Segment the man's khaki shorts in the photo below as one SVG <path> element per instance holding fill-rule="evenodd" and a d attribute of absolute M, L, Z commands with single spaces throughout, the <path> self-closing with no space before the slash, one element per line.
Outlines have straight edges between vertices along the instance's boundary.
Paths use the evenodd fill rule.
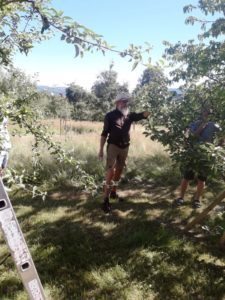
<path fill-rule="evenodd" d="M 120 168 L 123 168 L 126 164 L 126 159 L 128 154 L 129 146 L 125 148 L 121 148 L 113 144 L 108 144 L 107 149 L 107 153 L 106 168 L 108 169 L 112 168 L 116 166 Z"/>

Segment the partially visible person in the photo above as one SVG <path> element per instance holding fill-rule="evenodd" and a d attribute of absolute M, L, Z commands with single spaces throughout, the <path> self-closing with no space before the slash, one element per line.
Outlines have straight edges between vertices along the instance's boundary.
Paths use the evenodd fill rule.
<path fill-rule="evenodd" d="M 117 186 L 122 174 L 126 161 L 129 149 L 130 141 L 130 128 L 132 123 L 147 118 L 151 114 L 147 111 L 141 112 L 142 113 L 129 112 L 129 103 L 131 99 L 130 95 L 127 93 L 121 93 L 116 96 L 115 103 L 116 108 L 112 111 L 106 114 L 104 121 L 104 125 L 103 130 L 101 136 L 100 143 L 99 158 L 103 159 L 104 150 L 104 146 L 107 139 L 107 149 L 106 170 L 104 190 L 103 211 L 107 213 L 111 210 L 110 198 L 113 199 L 120 199 L 117 193 Z"/>
<path fill-rule="evenodd" d="M 174 205 L 180 206 L 184 204 L 184 196 L 189 184 L 189 181 L 194 179 L 196 175 L 197 175 L 197 184 L 195 196 L 191 206 L 194 208 L 198 208 L 202 205 L 200 201 L 202 196 L 206 181 L 207 177 L 206 171 L 204 170 L 204 166 L 201 166 L 201 170 L 199 170 L 199 173 L 195 174 L 192 167 L 192 161 L 187 165 L 185 166 L 185 170 L 183 176 L 180 186 L 180 193 L 179 197 L 175 200 Z M 221 130 L 220 126 L 212 121 L 210 121 L 210 117 L 212 113 L 211 109 L 204 108 L 202 111 L 200 120 L 198 120 L 190 124 L 188 128 L 189 133 L 193 135 L 196 143 L 213 143 L 216 132 Z M 201 165 L 201 161 L 200 164 Z"/>
<path fill-rule="evenodd" d="M 7 128 L 8 124 L 8 120 L 5 116 L 4 118 L 1 125 L 0 126 L 0 176 L 2 177 L 7 166 L 9 157 L 9 153 L 11 148 L 11 145 L 10 136 Z"/>

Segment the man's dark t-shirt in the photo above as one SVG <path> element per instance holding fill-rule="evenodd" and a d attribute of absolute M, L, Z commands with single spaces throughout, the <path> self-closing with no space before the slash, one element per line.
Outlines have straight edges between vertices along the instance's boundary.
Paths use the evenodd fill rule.
<path fill-rule="evenodd" d="M 116 145 L 117 146 L 121 148 L 125 148 L 129 146 L 130 142 L 130 128 L 132 123 L 139 120 L 146 119 L 143 114 L 144 113 L 129 113 L 126 117 L 117 109 L 114 110 L 106 114 L 104 121 L 104 125 L 103 130 L 101 135 L 105 137 L 107 137 L 108 135 L 107 143 Z"/>

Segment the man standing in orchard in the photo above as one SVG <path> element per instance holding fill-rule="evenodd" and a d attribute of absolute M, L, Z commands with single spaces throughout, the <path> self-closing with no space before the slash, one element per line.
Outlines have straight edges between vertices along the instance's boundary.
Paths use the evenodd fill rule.
<path fill-rule="evenodd" d="M 202 111 L 200 120 L 194 122 L 189 125 L 188 130 L 188 135 L 192 140 L 192 148 L 196 145 L 200 145 L 203 143 L 213 143 L 216 132 L 221 131 L 221 129 L 219 125 L 211 121 L 210 120 L 210 115 L 212 115 L 212 110 L 205 107 Z M 202 161 L 198 162 L 199 166 L 198 169 L 197 180 L 197 184 L 195 196 L 191 206 L 194 208 L 200 208 L 201 204 L 200 200 L 203 192 L 209 169 L 205 163 L 209 163 Z M 191 157 L 190 162 L 186 164 L 182 180 L 180 186 L 180 193 L 179 198 L 176 199 L 174 203 L 176 206 L 180 206 L 184 204 L 184 196 L 189 184 L 189 181 L 195 178 L 194 166 L 193 164 L 195 159 L 197 158 Z"/>
<path fill-rule="evenodd" d="M 104 121 L 104 125 L 103 130 L 101 136 L 100 143 L 99 158 L 103 160 L 104 152 L 104 146 L 107 139 L 107 147 L 106 154 L 107 152 L 106 163 L 106 171 L 104 189 L 104 198 L 102 207 L 103 211 L 107 213 L 111 211 L 110 199 L 120 199 L 116 191 L 116 188 L 120 179 L 125 165 L 130 143 L 130 128 L 132 123 L 147 118 L 150 113 L 146 111 L 139 113 L 134 113 L 136 112 L 129 113 L 129 103 L 131 99 L 130 95 L 127 93 L 119 93 L 116 98 L 115 101 L 116 108 L 112 111 L 106 114 Z"/>

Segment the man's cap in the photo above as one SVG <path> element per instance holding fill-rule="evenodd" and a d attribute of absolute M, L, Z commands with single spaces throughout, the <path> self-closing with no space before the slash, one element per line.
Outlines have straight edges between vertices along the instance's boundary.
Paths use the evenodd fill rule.
<path fill-rule="evenodd" d="M 129 93 L 121 92 L 122 93 L 118 93 L 115 99 L 115 102 L 120 101 L 130 101 L 131 99 L 131 95 L 130 97 Z"/>

